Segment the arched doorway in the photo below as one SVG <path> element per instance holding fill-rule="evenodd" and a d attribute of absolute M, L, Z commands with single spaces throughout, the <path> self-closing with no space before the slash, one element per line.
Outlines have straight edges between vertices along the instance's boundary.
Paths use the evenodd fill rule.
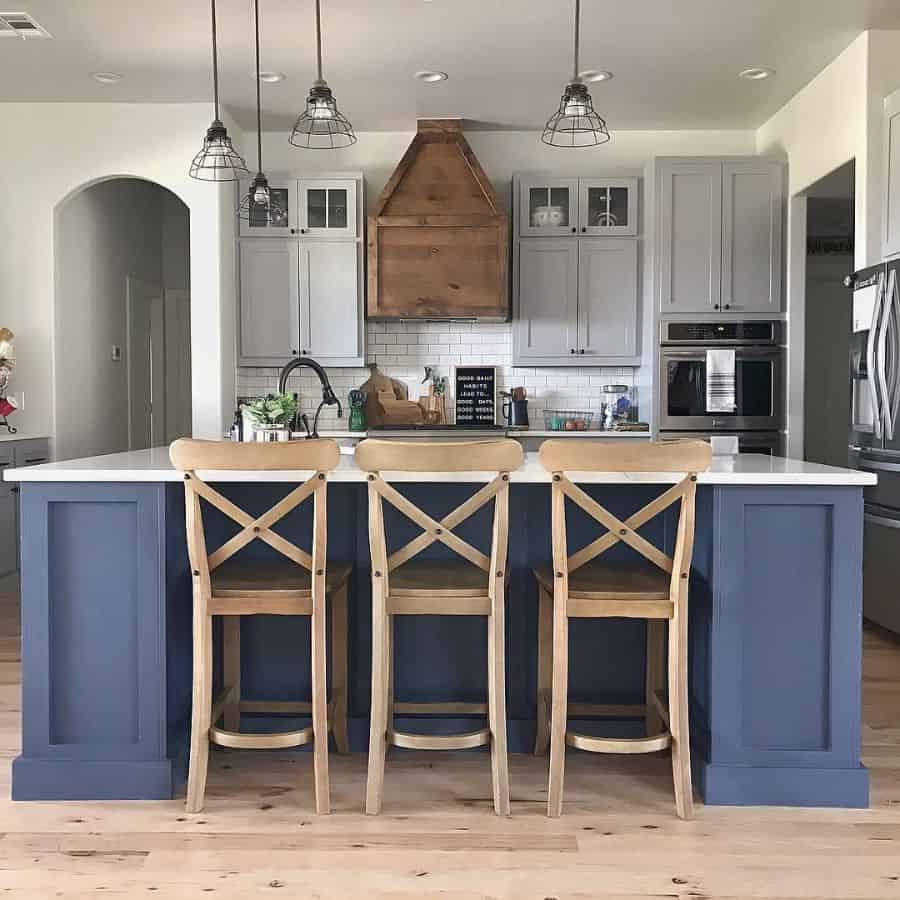
<path fill-rule="evenodd" d="M 173 192 L 153 182 L 133 177 L 112 177 L 86 186 L 65 198 L 55 209 L 56 296 L 54 322 L 54 378 L 56 455 L 59 460 L 162 445 L 191 432 L 190 233 L 190 210 Z"/>

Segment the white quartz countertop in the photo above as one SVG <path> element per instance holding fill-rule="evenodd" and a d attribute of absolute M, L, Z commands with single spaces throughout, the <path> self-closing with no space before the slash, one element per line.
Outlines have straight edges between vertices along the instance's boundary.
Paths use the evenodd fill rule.
<path fill-rule="evenodd" d="M 170 465 L 167 446 L 88 458 L 64 461 L 4 471 L 4 480 L 18 482 L 172 482 L 181 480 L 181 475 Z M 732 457 L 714 457 L 710 470 L 698 476 L 698 483 L 740 485 L 829 485 L 862 486 L 876 484 L 876 476 L 869 473 L 759 454 L 742 454 Z M 678 478 L 670 473 L 573 473 L 569 476 L 580 483 L 674 483 Z M 303 473 L 290 471 L 213 473 L 198 471 L 200 477 L 210 481 L 255 482 L 297 482 L 305 479 Z M 494 478 L 493 473 L 385 473 L 388 480 L 414 482 L 486 482 Z M 551 477 L 540 464 L 536 452 L 527 452 L 522 467 L 511 473 L 510 480 L 519 483 L 548 483 Z M 366 474 L 357 467 L 349 452 L 342 452 L 339 465 L 328 477 L 335 482 L 363 482 Z"/>
<path fill-rule="evenodd" d="M 19 432 L 12 434 L 8 433 L 4 430 L 0 431 L 0 443 L 19 441 L 26 441 L 40 439 L 47 439 L 49 436 L 38 433 Z"/>

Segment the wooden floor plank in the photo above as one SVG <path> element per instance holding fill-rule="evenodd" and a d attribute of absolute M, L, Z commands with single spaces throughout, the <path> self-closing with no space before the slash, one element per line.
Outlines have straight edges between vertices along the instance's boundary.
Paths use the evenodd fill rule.
<path fill-rule="evenodd" d="M 500 819 L 493 814 L 489 767 L 480 753 L 396 754 L 387 770 L 384 815 L 369 818 L 363 814 L 366 768 L 362 754 L 331 758 L 333 815 L 315 816 L 309 754 L 213 752 L 205 812 L 188 816 L 180 802 L 15 803 L 0 799 L 0 891 L 22 900 L 149 897 L 202 898 L 292 897 L 467 900 L 535 898 L 613 900 L 704 898 L 708 900 L 900 900 L 900 640 L 870 628 L 864 634 L 863 760 L 871 770 L 872 806 L 866 810 L 698 807 L 696 820 L 684 823 L 674 816 L 668 757 L 598 758 L 573 753 L 568 760 L 565 817 L 546 819 L 546 758 L 511 755 L 512 818 Z M 9 796 L 10 765 L 20 746 L 20 681 L 18 663 L 18 610 L 13 597 L 0 598 L 0 791 Z"/>

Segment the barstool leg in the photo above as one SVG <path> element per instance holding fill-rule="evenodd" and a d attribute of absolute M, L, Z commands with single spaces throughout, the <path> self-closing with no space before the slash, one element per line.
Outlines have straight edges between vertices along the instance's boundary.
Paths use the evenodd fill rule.
<path fill-rule="evenodd" d="M 538 589 L 538 664 L 536 734 L 534 751 L 535 755 L 542 755 L 547 753 L 550 743 L 550 710 L 552 687 L 553 653 L 553 608 L 552 595 L 539 584 Z"/>
<path fill-rule="evenodd" d="M 325 599 L 323 595 L 314 592 L 311 622 L 312 670 L 312 713 L 315 796 L 317 813 L 326 814 L 330 812 L 329 782 L 328 773 L 328 722 L 326 672 L 326 628 Z"/>
<path fill-rule="evenodd" d="M 386 740 L 388 720 L 389 669 L 389 640 L 388 631 L 390 624 L 386 609 L 386 599 L 379 579 L 373 579 L 373 613 L 372 686 L 366 805 L 366 814 L 378 815 L 382 807 Z"/>
<path fill-rule="evenodd" d="M 500 816 L 510 816 L 510 809 L 505 688 L 505 592 L 501 590 L 492 597 L 492 613 L 488 618 L 488 687 L 489 725 L 491 733 L 492 784 L 495 813 Z"/>
<path fill-rule="evenodd" d="M 349 753 L 348 730 L 347 720 L 348 714 L 348 633 L 347 584 L 345 583 L 330 595 L 331 605 L 332 682 L 332 729 L 338 754 Z"/>
<path fill-rule="evenodd" d="M 188 781 L 186 797 L 186 810 L 193 813 L 203 810 L 208 767 L 210 721 L 212 700 L 212 618 L 206 613 L 206 604 L 195 599 L 193 623 L 193 663 L 192 716 Z"/>
<path fill-rule="evenodd" d="M 562 812 L 563 790 L 566 746 L 568 671 L 568 620 L 566 598 L 558 594 L 553 597 L 553 663 L 552 684 L 550 764 L 548 796 L 548 816 L 559 817 Z"/>
<path fill-rule="evenodd" d="M 686 609 L 682 615 L 678 615 L 669 622 L 669 657 L 668 662 L 669 688 L 669 726 L 672 738 L 672 760 L 676 813 L 681 819 L 691 819 L 693 815 L 693 804 L 690 749 L 688 695 L 687 636 Z"/>
<path fill-rule="evenodd" d="M 241 616 L 224 616 L 223 621 L 223 674 L 225 686 L 233 688 L 230 699 L 223 707 L 225 729 L 234 732 L 240 731 L 241 666 Z"/>
<path fill-rule="evenodd" d="M 645 723 L 647 737 L 659 734 L 663 728 L 663 722 L 653 701 L 654 694 L 665 685 L 665 637 L 666 625 L 665 620 L 647 620 L 645 703 Z"/>

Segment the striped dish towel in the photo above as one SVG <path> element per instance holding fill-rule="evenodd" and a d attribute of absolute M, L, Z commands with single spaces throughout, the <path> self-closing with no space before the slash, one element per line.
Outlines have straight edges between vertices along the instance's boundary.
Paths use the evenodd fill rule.
<path fill-rule="evenodd" d="M 706 351 L 706 405 L 708 413 L 733 413 L 736 407 L 735 386 L 735 349 L 711 349 Z"/>

